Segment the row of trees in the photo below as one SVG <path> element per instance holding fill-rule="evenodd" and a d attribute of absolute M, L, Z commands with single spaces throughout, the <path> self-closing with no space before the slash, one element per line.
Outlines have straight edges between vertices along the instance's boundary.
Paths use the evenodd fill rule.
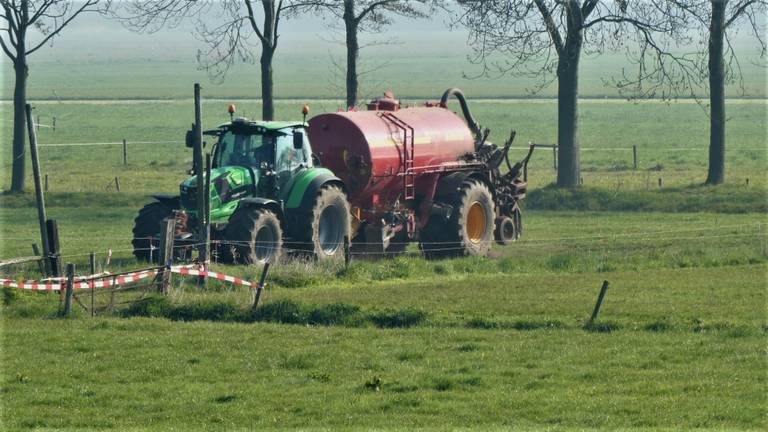
<path fill-rule="evenodd" d="M 469 61 L 482 65 L 485 75 L 513 73 L 541 78 L 540 89 L 556 80 L 558 88 L 558 130 L 559 160 L 557 184 L 564 187 L 577 187 L 580 175 L 578 123 L 579 63 L 583 53 L 623 52 L 634 62 L 635 72 L 611 79 L 623 93 L 636 97 L 671 98 L 679 95 L 696 97 L 703 90 L 709 90 L 711 127 L 709 172 L 705 183 L 719 184 L 725 181 L 725 83 L 739 76 L 738 62 L 729 38 L 735 29 L 748 29 L 759 42 L 765 55 L 764 29 L 768 0 L 458 0 L 450 1 L 424 0 L 134 0 L 112 4 L 103 0 L 76 2 L 60 0 L 0 0 L 0 46 L 14 65 L 15 75 L 12 191 L 24 191 L 24 109 L 28 71 L 27 56 L 39 50 L 81 13 L 96 11 L 115 17 L 137 31 L 151 32 L 194 19 L 197 34 L 205 46 L 198 60 L 212 75 L 222 77 L 235 62 L 255 62 L 252 40 L 258 40 L 264 120 L 274 119 L 273 60 L 279 44 L 281 21 L 305 14 L 319 16 L 344 29 L 346 49 L 346 100 L 348 107 L 358 104 L 359 78 L 360 32 L 380 32 L 397 17 L 424 18 L 439 8 L 449 11 L 456 25 L 469 29 L 469 44 L 474 51 Z M 29 47 L 29 34 L 33 29 L 43 38 Z M 699 43 L 699 49 L 686 49 Z"/>

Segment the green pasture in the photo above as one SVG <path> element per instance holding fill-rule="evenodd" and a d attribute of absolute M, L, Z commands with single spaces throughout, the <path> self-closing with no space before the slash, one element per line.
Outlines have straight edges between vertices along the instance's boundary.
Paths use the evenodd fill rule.
<path fill-rule="evenodd" d="M 560 430 L 609 429 L 644 430 L 674 429 L 759 430 L 765 427 L 766 382 L 764 265 L 709 268 L 552 275 L 540 274 L 468 275 L 463 281 L 414 283 L 398 280 L 338 288 L 333 281 L 294 290 L 274 288 L 260 310 L 272 312 L 273 323 L 223 323 L 215 312 L 244 310 L 242 304 L 224 308 L 206 302 L 188 310 L 182 323 L 159 318 L 102 318 L 48 319 L 57 305 L 57 295 L 5 292 L 2 392 L 6 430 L 52 429 L 166 429 L 203 430 L 269 428 L 386 429 L 445 428 Z M 603 277 L 613 281 L 597 325 L 583 327 Z M 352 314 L 373 316 L 375 325 L 343 320 Z M 309 311 L 313 325 L 299 320 L 299 310 Z M 304 306 L 291 309 L 295 298 Z M 288 313 L 275 311 L 280 304 Z"/>

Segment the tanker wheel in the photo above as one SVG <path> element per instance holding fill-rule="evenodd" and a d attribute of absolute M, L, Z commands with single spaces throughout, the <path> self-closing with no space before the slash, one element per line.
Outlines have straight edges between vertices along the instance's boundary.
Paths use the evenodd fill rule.
<path fill-rule="evenodd" d="M 238 208 L 231 218 L 224 232 L 225 244 L 225 260 L 240 264 L 273 263 L 278 261 L 282 252 L 282 231 L 278 217 L 274 212 L 264 209 L 246 208 Z"/>
<path fill-rule="evenodd" d="M 473 180 L 468 180 L 463 183 L 454 198 L 449 203 L 453 210 L 447 220 L 435 216 L 431 217 L 422 233 L 420 246 L 427 258 L 440 258 L 462 256 L 485 256 L 490 249 L 494 234 L 494 205 L 492 196 L 489 189 L 484 183 Z"/>
<path fill-rule="evenodd" d="M 344 238 L 351 239 L 351 222 L 350 207 L 345 194 L 338 186 L 325 186 L 318 194 L 311 211 L 299 219 L 294 237 L 297 242 L 296 248 L 300 255 L 309 256 L 319 260 L 334 259 L 344 259 Z"/>
<path fill-rule="evenodd" d="M 514 220 L 508 216 L 504 216 L 496 219 L 496 227 L 494 233 L 495 240 L 500 245 L 505 246 L 510 244 L 518 238 L 518 231 Z"/>
<path fill-rule="evenodd" d="M 144 206 L 139 212 L 134 221 L 132 245 L 134 255 L 138 260 L 143 261 L 157 263 L 159 260 L 159 237 L 161 229 L 161 224 L 164 219 L 173 215 L 173 210 L 159 202 L 154 202 Z"/>

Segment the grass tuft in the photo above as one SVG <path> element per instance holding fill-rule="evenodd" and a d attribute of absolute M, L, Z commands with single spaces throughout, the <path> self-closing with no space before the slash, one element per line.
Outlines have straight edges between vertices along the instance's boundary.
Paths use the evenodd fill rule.
<path fill-rule="evenodd" d="M 378 312 L 374 312 L 369 315 L 369 319 L 378 327 L 383 328 L 406 328 L 416 326 L 422 323 L 427 317 L 427 315 L 425 311 L 409 308 L 396 310 L 386 310 Z"/>
<path fill-rule="evenodd" d="M 620 325 L 614 322 L 606 321 L 608 322 L 587 322 L 582 328 L 586 331 L 596 333 L 611 333 L 617 331 L 622 327 Z"/>

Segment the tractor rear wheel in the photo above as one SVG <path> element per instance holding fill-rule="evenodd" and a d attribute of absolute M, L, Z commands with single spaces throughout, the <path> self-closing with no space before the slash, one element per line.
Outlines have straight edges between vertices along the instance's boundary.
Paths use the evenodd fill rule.
<path fill-rule="evenodd" d="M 238 209 L 232 216 L 224 232 L 225 244 L 225 259 L 239 264 L 274 263 L 278 261 L 282 253 L 283 235 L 279 219 L 275 213 L 266 209 L 255 209 L 246 207 Z"/>
<path fill-rule="evenodd" d="M 351 222 L 350 207 L 345 194 L 339 187 L 331 185 L 322 188 L 316 198 L 311 212 L 304 215 L 299 219 L 294 236 L 297 242 L 296 248 L 302 255 L 309 255 L 319 260 L 332 259 L 342 259 L 344 255 L 344 247 L 345 237 L 348 241 L 351 237 Z"/>
<path fill-rule="evenodd" d="M 144 206 L 139 212 L 134 221 L 133 236 L 132 242 L 134 255 L 138 260 L 143 261 L 156 263 L 160 260 L 158 256 L 159 238 L 162 222 L 165 218 L 173 216 L 173 210 L 160 202 L 154 202 Z"/>
<path fill-rule="evenodd" d="M 442 258 L 460 256 L 485 256 L 490 249 L 494 236 L 494 204 L 491 192 L 484 183 L 474 180 L 468 180 L 463 183 L 454 197 L 447 200 L 452 209 L 450 216 L 446 219 L 438 216 L 432 216 L 421 234 L 421 248 L 427 258 Z"/>

